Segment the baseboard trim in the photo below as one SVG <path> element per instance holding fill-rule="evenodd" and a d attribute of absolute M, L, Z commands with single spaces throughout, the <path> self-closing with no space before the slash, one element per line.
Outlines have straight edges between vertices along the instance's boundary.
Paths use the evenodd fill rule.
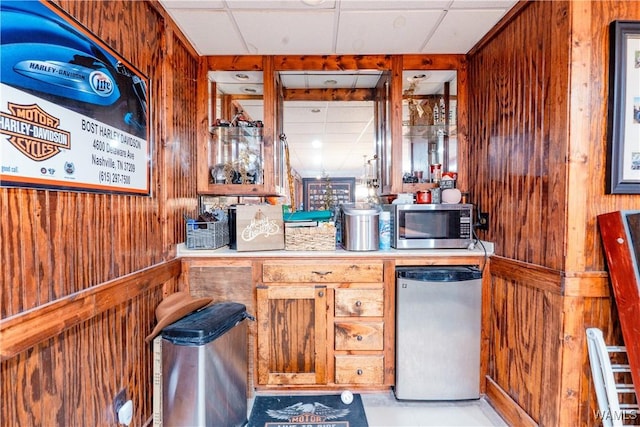
<path fill-rule="evenodd" d="M 509 425 L 524 427 L 532 427 L 539 425 L 494 381 L 490 378 L 486 376 L 486 398 L 489 403 Z"/>

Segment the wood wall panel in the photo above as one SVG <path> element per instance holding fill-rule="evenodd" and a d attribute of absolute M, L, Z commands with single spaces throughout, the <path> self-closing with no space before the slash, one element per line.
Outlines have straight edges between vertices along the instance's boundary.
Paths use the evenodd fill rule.
<path fill-rule="evenodd" d="M 530 417 L 539 422 L 545 419 L 545 425 L 555 425 L 554 412 L 548 410 L 558 404 L 555 391 L 559 389 L 558 360 L 549 359 L 549 355 L 560 355 L 560 343 L 558 332 L 561 328 L 561 307 L 562 299 L 560 295 L 542 288 L 527 285 L 525 272 L 517 279 L 507 279 L 497 276 L 493 277 L 491 285 L 492 308 L 490 314 L 492 344 L 489 351 L 489 377 L 509 395 Z"/>
<path fill-rule="evenodd" d="M 638 207 L 638 195 L 604 195 L 606 147 L 606 106 L 608 94 L 608 23 L 615 19 L 640 20 L 640 1 L 556 2 L 521 2 L 495 30 L 471 51 L 468 60 L 470 99 L 470 191 L 472 201 L 491 214 L 490 231 L 479 233 L 481 238 L 495 242 L 496 254 L 491 261 L 490 325 L 488 390 L 497 407 L 515 424 L 519 424 L 523 411 L 540 425 L 599 425 L 593 411 L 596 407 L 584 333 L 588 326 L 603 328 L 608 343 L 622 343 L 616 321 L 615 305 L 611 300 L 596 218 L 601 213 Z"/>
<path fill-rule="evenodd" d="M 582 94 L 579 104 L 572 108 L 570 120 L 572 123 L 582 118 L 583 126 L 576 128 L 572 127 L 571 136 L 572 151 L 577 159 L 572 165 L 578 168 L 584 168 L 584 184 L 580 186 L 580 191 L 586 194 L 583 206 L 585 213 L 582 221 L 569 229 L 568 242 L 576 241 L 575 252 L 582 254 L 577 267 L 592 271 L 605 270 L 606 266 L 596 219 L 599 214 L 628 209 L 638 209 L 640 205 L 640 195 L 605 195 L 607 131 L 607 100 L 609 96 L 608 80 L 609 76 L 609 23 L 614 20 L 631 20 L 640 21 L 640 0 L 616 1 L 590 1 L 583 5 L 578 2 L 574 17 L 574 45 L 583 49 L 573 48 L 572 61 L 575 65 L 572 77 L 572 88 L 582 88 L 573 92 Z M 581 229 L 585 230 L 584 239 L 574 239 L 571 233 Z M 587 104 L 589 108 L 578 108 Z"/>
<path fill-rule="evenodd" d="M 60 0 L 58 4 L 130 62 L 150 79 L 151 177 L 151 197 L 9 188 L 0 188 L 0 256 L 0 332 L 3 343 L 8 343 L 8 337 L 20 337 L 12 348 L 2 347 L 0 398 L 0 426 L 117 425 L 112 404 L 115 395 L 122 390 L 134 404 L 133 426 L 143 426 L 151 418 L 152 350 L 143 340 L 155 324 L 155 308 L 165 294 L 178 290 L 179 263 L 168 278 L 164 276 L 149 277 L 149 268 L 169 266 L 175 256 L 175 245 L 184 240 L 184 214 L 194 214 L 197 207 L 195 181 L 196 132 L 194 96 L 199 58 L 157 2 L 89 1 Z"/>
<path fill-rule="evenodd" d="M 550 93 L 551 77 L 557 71 L 551 61 L 552 33 L 550 26 L 537 24 L 545 17 L 552 15 L 555 2 L 545 2 L 524 9 L 508 27 L 472 57 L 468 65 L 470 98 L 470 160 L 470 175 L 474 177 L 470 183 L 470 199 L 483 210 L 491 213 L 490 230 L 482 237 L 494 242 L 500 255 L 513 259 L 561 270 L 563 261 L 563 233 L 565 225 L 562 188 L 557 192 L 550 192 L 550 181 L 564 174 L 564 155 L 550 156 L 551 111 L 557 94 Z M 556 140 L 554 152 L 565 152 L 566 141 Z"/>

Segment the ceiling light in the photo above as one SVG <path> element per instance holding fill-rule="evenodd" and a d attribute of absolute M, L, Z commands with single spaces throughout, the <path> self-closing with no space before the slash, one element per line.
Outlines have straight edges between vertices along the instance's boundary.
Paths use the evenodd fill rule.
<path fill-rule="evenodd" d="M 404 27 L 406 24 L 406 19 L 404 16 L 400 15 L 401 16 L 396 17 L 393 22 L 393 26 L 395 29 Z"/>
<path fill-rule="evenodd" d="M 314 108 L 310 110 L 312 111 L 310 112 L 315 113 L 319 113 L 322 111 L 318 108 Z"/>
<path fill-rule="evenodd" d="M 421 81 L 427 79 L 430 77 L 430 73 L 420 73 L 422 74 L 417 74 L 407 78 L 408 81 L 411 82 L 416 82 Z"/>
<path fill-rule="evenodd" d="M 313 140 L 311 144 L 313 148 L 320 148 L 322 146 L 322 142 L 319 140 Z"/>
<path fill-rule="evenodd" d="M 235 79 L 241 81 L 246 81 L 250 80 L 250 76 L 248 74 L 240 73 L 236 73 L 234 76 Z"/>
<path fill-rule="evenodd" d="M 330 80 L 325 80 L 324 83 L 325 85 L 330 86 L 336 85 L 338 83 L 337 80 L 333 79 L 328 79 Z"/>
<path fill-rule="evenodd" d="M 248 94 L 255 94 L 259 93 L 258 89 L 254 88 L 256 87 L 247 86 L 241 88 L 241 92 Z"/>

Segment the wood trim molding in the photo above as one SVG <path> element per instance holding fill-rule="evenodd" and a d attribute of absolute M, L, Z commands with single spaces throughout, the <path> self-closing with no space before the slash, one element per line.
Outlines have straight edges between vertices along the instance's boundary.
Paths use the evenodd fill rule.
<path fill-rule="evenodd" d="M 23 351 L 41 342 L 51 338 L 80 323 L 88 320 L 101 313 L 128 301 L 149 290 L 162 285 L 167 281 L 180 275 L 181 269 L 181 259 L 175 259 L 168 262 L 156 265 L 104 283 L 62 298 L 52 302 L 18 314 L 0 321 L 0 361 L 8 360 Z"/>
<path fill-rule="evenodd" d="M 525 285 L 531 287 L 538 288 L 544 291 L 549 291 L 558 294 L 562 294 L 562 272 L 537 265 L 493 255 L 491 258 L 491 272 L 492 276 L 496 276 L 511 280 L 521 282 Z"/>
<path fill-rule="evenodd" d="M 486 396 L 489 402 L 509 425 L 524 427 L 533 427 L 538 425 L 504 390 L 494 381 L 490 377 L 486 377 L 487 391 Z"/>
<path fill-rule="evenodd" d="M 543 291 L 549 291 L 563 296 L 574 297 L 606 298 L 610 297 L 608 274 L 602 271 L 582 272 L 564 272 L 537 265 L 493 255 L 491 259 L 491 275 L 520 282 L 527 286 L 537 288 Z"/>

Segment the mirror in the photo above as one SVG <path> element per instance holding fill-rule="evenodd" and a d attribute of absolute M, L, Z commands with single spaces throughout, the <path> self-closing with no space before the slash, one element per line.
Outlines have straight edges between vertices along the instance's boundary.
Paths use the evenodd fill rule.
<path fill-rule="evenodd" d="M 458 165 L 457 148 L 457 74 L 455 70 L 403 70 L 403 183 L 439 182 L 443 172 L 457 172 Z"/>
<path fill-rule="evenodd" d="M 283 89 L 282 131 L 286 134 L 289 147 L 292 168 L 307 182 L 314 180 L 323 181 L 352 180 L 355 187 L 350 201 L 362 201 L 375 194 L 377 179 L 375 104 L 375 89 L 383 72 L 376 70 L 351 70 L 349 71 L 281 71 L 279 75 Z M 335 205 L 341 202 L 336 195 Z"/>
<path fill-rule="evenodd" d="M 262 135 L 264 109 L 263 94 L 263 77 L 261 71 L 211 71 L 208 75 L 210 83 L 210 135 L 209 182 L 216 184 L 262 184 L 264 180 L 264 151 Z"/>
<path fill-rule="evenodd" d="M 283 71 L 279 73 L 283 89 L 284 108 L 283 113 L 283 131 L 286 135 L 289 144 L 292 167 L 304 178 L 316 178 L 324 176 L 364 178 L 365 166 L 375 155 L 374 89 L 382 73 L 379 71 L 353 70 L 349 71 Z"/>

